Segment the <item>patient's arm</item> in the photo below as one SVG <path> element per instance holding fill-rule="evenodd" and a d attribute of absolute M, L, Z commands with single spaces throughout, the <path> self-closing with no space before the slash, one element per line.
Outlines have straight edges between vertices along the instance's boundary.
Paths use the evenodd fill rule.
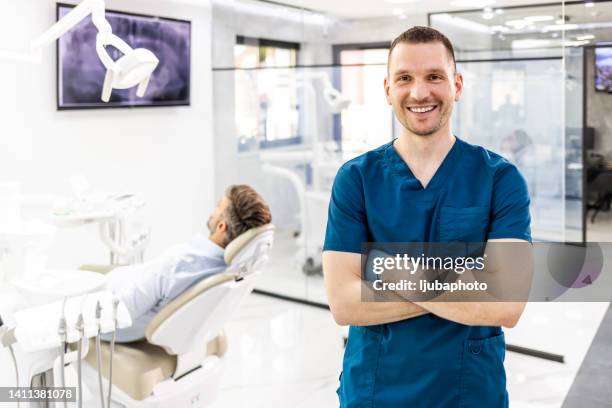
<path fill-rule="evenodd" d="M 107 288 L 113 292 L 126 306 L 133 321 L 146 313 L 154 307 L 160 301 L 159 274 L 160 267 L 159 262 L 154 261 L 139 265 L 133 265 L 116 268 L 107 275 Z"/>
<path fill-rule="evenodd" d="M 389 292 L 386 301 L 374 301 L 374 292 L 369 283 L 361 279 L 361 254 L 333 251 L 324 251 L 323 256 L 323 268 L 326 290 L 332 315 L 337 323 L 341 325 L 357 325 L 362 326 L 389 323 L 407 319 L 428 313 L 425 309 L 403 299 L 399 295 Z M 363 299 L 373 299 L 367 302 Z"/>

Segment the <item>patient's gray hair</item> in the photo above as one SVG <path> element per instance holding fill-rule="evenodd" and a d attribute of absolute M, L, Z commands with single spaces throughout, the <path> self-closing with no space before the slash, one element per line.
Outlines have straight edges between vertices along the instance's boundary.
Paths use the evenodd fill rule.
<path fill-rule="evenodd" d="M 225 240 L 225 245 L 243 233 L 250 229 L 258 227 L 270 223 L 272 218 L 269 207 L 260 195 L 251 187 L 247 185 L 232 185 L 225 191 L 230 203 L 223 213 L 223 217 L 227 225 L 227 232 Z"/>

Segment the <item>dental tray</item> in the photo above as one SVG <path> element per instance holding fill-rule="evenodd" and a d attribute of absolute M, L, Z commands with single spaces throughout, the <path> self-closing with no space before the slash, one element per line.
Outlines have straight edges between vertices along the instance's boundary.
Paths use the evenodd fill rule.
<path fill-rule="evenodd" d="M 84 338 L 95 337 L 98 333 L 98 323 L 95 317 L 96 304 L 99 300 L 102 307 L 101 317 L 99 324 L 101 333 L 108 333 L 114 331 L 113 308 L 112 304 L 113 294 L 109 291 L 100 291 L 85 295 L 68 298 L 65 304 L 63 300 L 25 309 L 15 312 L 14 317 L 16 326 L 15 331 L 15 337 L 20 347 L 27 352 L 31 352 L 60 347 L 62 343 L 58 330 L 61 317 L 63 313 L 66 320 L 66 336 L 67 342 L 77 342 L 81 336 L 76 327 L 78 316 L 82 311 L 84 322 Z M 128 310 L 120 301 L 117 310 L 117 318 L 118 328 L 130 327 L 132 323 Z"/>

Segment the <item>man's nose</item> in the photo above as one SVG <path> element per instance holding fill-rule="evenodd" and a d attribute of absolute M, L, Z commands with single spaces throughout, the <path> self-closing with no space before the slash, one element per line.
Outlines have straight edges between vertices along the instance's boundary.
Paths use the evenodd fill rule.
<path fill-rule="evenodd" d="M 423 80 L 418 79 L 414 81 L 410 94 L 411 98 L 417 101 L 421 101 L 426 99 L 429 97 L 430 93 L 429 85 Z"/>

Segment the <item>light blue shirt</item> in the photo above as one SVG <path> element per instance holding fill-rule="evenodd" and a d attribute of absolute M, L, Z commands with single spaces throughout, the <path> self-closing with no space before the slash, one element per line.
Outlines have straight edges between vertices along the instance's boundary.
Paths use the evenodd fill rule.
<path fill-rule="evenodd" d="M 116 342 L 128 342 L 140 340 L 145 337 L 145 329 L 154 316 L 168 303 L 197 282 L 207 277 L 224 271 L 227 266 L 224 260 L 224 250 L 202 234 L 198 234 L 189 243 L 172 247 L 161 256 L 155 259 L 142 264 L 116 268 L 107 275 L 107 287 L 115 293 L 126 306 L 132 318 L 133 323 L 131 327 L 117 330 Z M 110 340 L 111 334 L 103 335 L 104 340 Z"/>

